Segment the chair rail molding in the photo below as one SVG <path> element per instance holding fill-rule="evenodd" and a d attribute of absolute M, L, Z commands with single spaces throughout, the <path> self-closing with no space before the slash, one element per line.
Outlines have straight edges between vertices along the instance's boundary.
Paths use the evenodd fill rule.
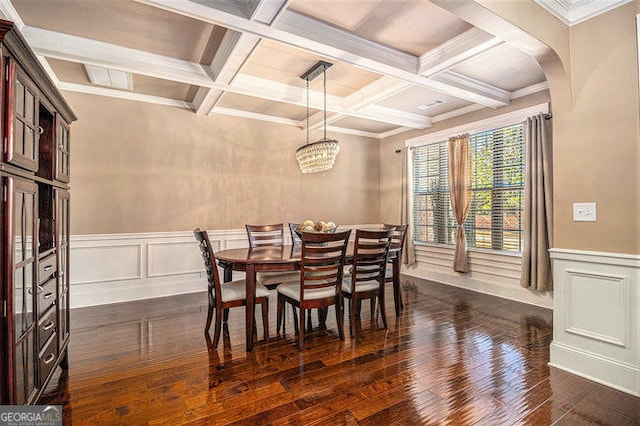
<path fill-rule="evenodd" d="M 560 249 L 551 249 L 554 275 L 554 334 L 551 349 L 550 365 L 565 370 L 636 396 L 640 396 L 640 341 L 638 324 L 640 320 L 640 293 L 638 289 L 640 273 L 640 255 L 623 254 Z"/>
<path fill-rule="evenodd" d="M 70 255 L 73 259 L 74 266 L 70 271 L 70 282 L 73 294 L 71 301 L 71 308 L 123 302 L 195 292 L 205 292 L 207 288 L 206 276 L 197 242 L 191 231 L 174 232 L 130 233 L 76 235 L 70 237 Z M 246 229 L 208 230 L 214 250 L 221 250 L 248 247 Z M 364 225 L 340 225 L 340 229 L 371 228 L 379 224 L 366 224 Z M 285 240 L 287 244 L 291 243 L 290 233 L 285 231 Z M 234 271 L 234 279 L 242 277 L 243 273 Z"/>

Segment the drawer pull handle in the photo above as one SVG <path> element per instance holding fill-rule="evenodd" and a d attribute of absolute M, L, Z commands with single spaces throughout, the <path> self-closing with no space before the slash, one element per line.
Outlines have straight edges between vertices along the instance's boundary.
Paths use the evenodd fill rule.
<path fill-rule="evenodd" d="M 46 272 L 50 271 L 53 267 L 53 265 L 48 265 L 44 267 L 44 271 Z"/>
<path fill-rule="evenodd" d="M 55 355 L 52 353 L 47 356 L 47 357 L 44 361 L 45 364 L 49 364 L 50 363 L 55 359 Z"/>
<path fill-rule="evenodd" d="M 47 331 L 54 327 L 54 322 L 52 320 L 48 320 L 50 321 L 43 327 L 43 331 Z"/>
<path fill-rule="evenodd" d="M 39 285 L 37 285 L 36 288 L 36 294 L 40 294 L 43 290 L 43 289 L 44 288 Z M 33 288 L 29 288 L 28 291 L 29 294 L 33 294 Z"/>
<path fill-rule="evenodd" d="M 47 293 L 43 296 L 43 299 L 51 299 L 49 298 L 53 297 L 53 293 L 51 292 Z"/>

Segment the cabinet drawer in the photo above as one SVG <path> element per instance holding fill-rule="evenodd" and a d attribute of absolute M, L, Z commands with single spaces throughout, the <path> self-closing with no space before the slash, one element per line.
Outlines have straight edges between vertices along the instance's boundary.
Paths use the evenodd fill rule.
<path fill-rule="evenodd" d="M 57 344 L 57 340 L 53 332 L 51 339 L 46 343 L 46 347 L 40 352 L 39 358 L 39 362 L 40 382 L 44 383 L 52 369 L 56 365 L 56 361 L 58 352 Z"/>
<path fill-rule="evenodd" d="M 40 314 L 47 310 L 51 305 L 53 305 L 56 299 L 56 283 L 57 281 L 55 277 L 51 277 L 48 281 L 38 287 L 38 313 Z"/>
<path fill-rule="evenodd" d="M 40 260 L 39 265 L 39 281 L 40 283 L 44 282 L 49 279 L 53 275 L 54 275 L 57 269 L 56 260 L 56 255 L 57 254 L 53 253 L 48 256 Z"/>
<path fill-rule="evenodd" d="M 55 308 L 51 308 L 46 314 L 42 316 L 38 324 L 38 349 L 42 349 L 48 340 L 57 330 L 57 317 Z"/>

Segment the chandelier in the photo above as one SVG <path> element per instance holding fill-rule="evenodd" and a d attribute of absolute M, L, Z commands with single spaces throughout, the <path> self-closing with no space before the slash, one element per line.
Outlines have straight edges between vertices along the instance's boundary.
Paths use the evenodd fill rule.
<path fill-rule="evenodd" d="M 300 77 L 306 81 L 306 113 L 306 144 L 300 147 L 296 151 L 296 158 L 302 173 L 312 173 L 331 169 L 340 150 L 339 144 L 337 140 L 327 139 L 327 121 L 326 116 L 327 114 L 326 69 L 333 64 L 324 61 L 320 61 L 311 68 Z M 323 86 L 324 90 L 324 103 L 323 138 L 315 142 L 309 144 L 309 82 L 320 74 L 323 75 L 324 82 Z"/>

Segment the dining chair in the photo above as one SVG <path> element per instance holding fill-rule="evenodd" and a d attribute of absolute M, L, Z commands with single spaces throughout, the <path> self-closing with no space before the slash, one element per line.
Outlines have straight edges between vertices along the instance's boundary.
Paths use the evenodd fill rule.
<path fill-rule="evenodd" d="M 398 249 L 396 254 L 402 263 L 402 254 L 405 242 L 408 226 L 409 225 L 396 225 L 383 223 L 381 226 L 382 229 L 387 229 L 396 228 L 392 238 L 391 249 Z M 401 292 L 394 287 L 394 302 L 397 307 L 404 308 Z M 385 282 L 393 282 L 393 267 L 388 265 L 385 275 Z M 388 263 L 392 263 L 392 260 L 388 260 Z"/>
<path fill-rule="evenodd" d="M 299 246 L 302 244 L 302 240 L 300 236 L 297 234 L 296 230 L 299 225 L 300 224 L 294 223 L 289 223 L 289 228 L 293 245 L 295 246 Z"/>
<path fill-rule="evenodd" d="M 351 230 L 334 233 L 302 233 L 301 262 L 300 280 L 296 283 L 283 283 L 277 287 L 278 298 L 277 317 L 277 332 L 279 333 L 283 317 L 285 302 L 299 308 L 298 349 L 303 351 L 305 329 L 304 325 L 305 311 L 316 308 L 327 308 L 333 305 L 336 313 L 336 320 L 340 339 L 344 340 L 341 287 L 346 250 Z"/>
<path fill-rule="evenodd" d="M 251 248 L 284 247 L 284 225 L 282 224 L 260 225 L 245 225 L 249 242 Z M 287 282 L 298 281 L 299 277 L 299 272 L 295 271 L 275 271 L 271 272 L 258 272 L 256 275 L 256 281 L 269 289 L 275 289 L 280 283 Z"/>
<path fill-rule="evenodd" d="M 386 314 L 384 293 L 385 273 L 389 250 L 395 230 L 395 228 L 376 231 L 357 229 L 355 239 L 351 275 L 343 280 L 342 287 L 342 294 L 345 299 L 349 299 L 350 333 L 352 337 L 356 338 L 356 315 L 360 300 L 371 299 L 371 319 L 373 320 L 377 300 L 384 328 L 387 328 Z"/>
<path fill-rule="evenodd" d="M 247 224 L 245 225 L 249 241 L 250 248 L 254 248 L 262 246 L 280 246 L 284 245 L 284 228 L 282 223 L 278 224 L 266 225 L 253 225 Z"/>
<path fill-rule="evenodd" d="M 208 283 L 208 313 L 204 331 L 207 336 L 211 325 L 214 309 L 216 314 L 214 328 L 213 348 L 217 348 L 219 341 L 223 320 L 226 326 L 228 318 L 229 309 L 233 307 L 242 306 L 246 306 L 246 283 L 244 279 L 221 283 L 214 253 L 210 240 L 206 231 L 198 228 L 193 231 L 194 235 L 199 244 L 207 275 Z M 269 290 L 262 285 L 256 282 L 255 298 L 256 296 L 256 304 L 260 304 L 262 308 L 263 331 L 265 340 L 268 340 L 269 336 L 268 328 Z M 255 322 L 254 324 L 254 334 L 255 332 Z"/>

